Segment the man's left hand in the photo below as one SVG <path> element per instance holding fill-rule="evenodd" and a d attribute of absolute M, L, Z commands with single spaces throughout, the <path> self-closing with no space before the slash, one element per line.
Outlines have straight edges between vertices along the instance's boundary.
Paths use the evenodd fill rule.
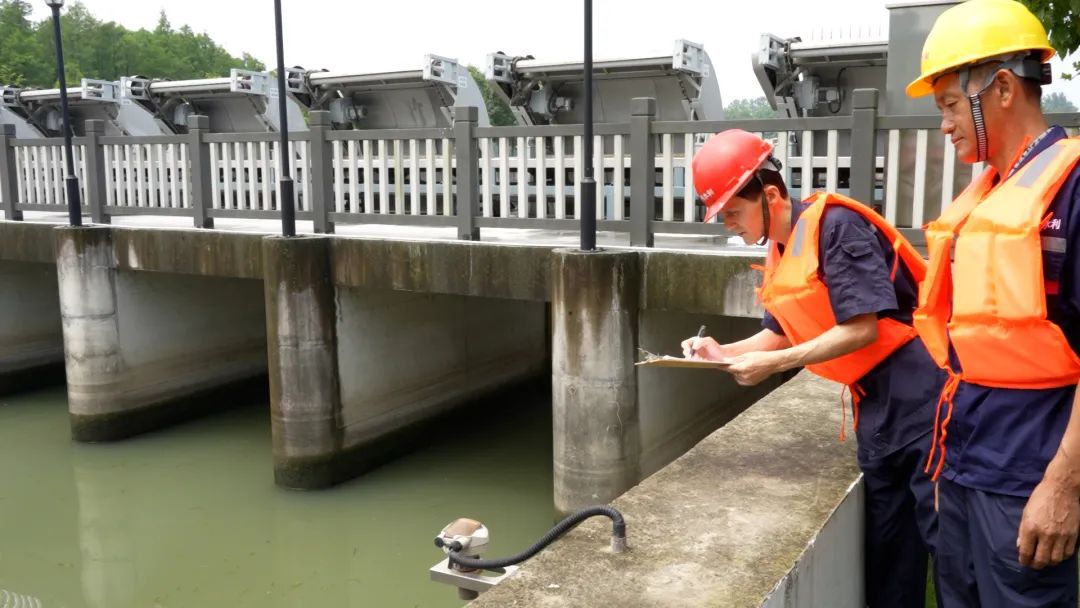
<path fill-rule="evenodd" d="M 1020 565 L 1036 569 L 1058 564 L 1072 556 L 1075 550 L 1080 522 L 1080 499 L 1076 489 L 1060 480 L 1047 476 L 1036 486 L 1023 511 L 1017 542 Z"/>
<path fill-rule="evenodd" d="M 781 370 L 779 366 L 780 360 L 775 352 L 751 352 L 735 357 L 731 366 L 726 370 L 734 376 L 737 383 L 744 386 L 751 386 L 756 385 L 771 375 Z"/>

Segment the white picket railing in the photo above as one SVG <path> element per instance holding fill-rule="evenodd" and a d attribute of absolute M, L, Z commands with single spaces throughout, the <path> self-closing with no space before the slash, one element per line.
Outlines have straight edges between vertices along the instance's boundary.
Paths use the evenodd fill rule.
<path fill-rule="evenodd" d="M 110 207 L 129 208 L 170 208 L 177 209 L 190 208 L 189 197 L 187 145 L 171 144 L 106 144 L 104 151 L 106 205 Z"/>
<path fill-rule="evenodd" d="M 61 209 L 66 205 L 65 168 L 64 149 L 62 145 L 31 145 L 25 142 L 18 142 L 13 149 L 15 157 L 17 194 L 21 203 L 25 205 L 42 206 L 55 206 Z M 79 180 L 81 200 L 85 201 L 86 194 L 85 189 L 85 145 L 72 145 L 75 173 Z"/>
<path fill-rule="evenodd" d="M 453 215 L 455 161 L 452 139 L 353 139 L 332 141 L 333 185 L 333 211 L 349 214 Z M 487 218 L 570 219 L 581 217 L 582 136 L 479 137 L 480 216 Z M 187 146 L 179 143 L 147 144 L 104 145 L 106 203 L 110 208 L 190 208 Z M 213 209 L 275 211 L 280 196 L 278 178 L 278 142 L 210 142 Z M 655 161 L 660 219 L 666 222 L 692 222 L 701 217 L 687 161 L 708 134 L 658 134 Z M 631 161 L 627 135 L 595 135 L 594 148 L 598 220 L 628 220 Z M 26 205 L 65 205 L 62 145 L 35 146 L 20 142 L 15 148 L 19 200 Z M 812 179 L 801 179 L 801 189 L 790 194 L 804 198 L 816 189 L 837 190 L 839 171 L 850 167 L 850 159 L 837 154 L 838 130 L 829 130 L 825 155 L 815 155 L 812 131 L 801 131 L 802 154 L 790 155 L 787 131 L 775 134 L 775 153 L 783 165 L 784 178 L 790 185 L 794 171 L 806 176 L 824 170 L 825 182 L 816 188 Z M 957 194 L 952 184 L 958 168 L 950 141 L 928 130 L 915 130 L 917 141 L 913 172 L 915 185 L 911 203 L 911 225 L 920 226 L 927 218 L 925 185 L 930 141 L 941 142 L 944 152 L 940 210 Z M 887 131 L 887 154 L 877 159 L 877 168 L 885 168 L 885 214 L 894 224 L 899 219 L 900 130 Z M 303 140 L 289 143 L 290 173 L 296 182 L 297 211 L 310 211 L 310 143 Z M 79 185 L 85 188 L 85 145 L 74 146 Z"/>
<path fill-rule="evenodd" d="M 479 138 L 480 194 L 480 215 L 485 218 L 554 219 L 572 219 L 581 217 L 581 183 L 584 177 L 583 136 L 555 136 L 525 137 L 483 137 Z M 594 135 L 594 170 L 596 182 L 597 219 L 624 220 L 629 197 L 629 176 L 630 160 L 626 134 Z"/>
<path fill-rule="evenodd" d="M 446 138 L 376 140 L 351 138 L 331 141 L 331 161 L 333 165 L 333 212 L 356 215 L 434 215 L 453 216 L 454 172 L 455 166 L 453 142 Z"/>
<path fill-rule="evenodd" d="M 449 132 L 437 131 L 377 140 L 361 132 L 333 133 L 326 145 L 330 170 L 326 204 L 339 222 L 378 222 L 377 216 L 454 216 L 458 186 L 456 145 Z M 567 220 L 581 218 L 584 137 L 565 128 L 540 127 L 533 129 L 482 129 L 477 136 L 477 207 L 480 218 L 524 220 Z M 887 220 L 901 228 L 919 228 L 942 211 L 984 167 L 960 164 L 952 145 L 936 128 L 889 129 L 879 131 L 879 156 L 875 159 L 874 200 L 863 202 L 879 206 Z M 116 212 L 164 213 L 192 208 L 190 139 L 178 138 L 107 138 L 100 144 L 104 171 L 105 207 Z M 206 135 L 210 167 L 210 209 L 228 211 L 238 218 L 250 212 L 272 213 L 278 211 L 280 143 L 265 135 Z M 772 141 L 792 198 L 805 198 L 816 190 L 842 191 L 853 159 L 840 153 L 843 129 L 759 132 Z M 704 211 L 697 200 L 688 160 L 711 133 L 681 133 L 682 125 L 668 123 L 653 134 L 655 187 L 650 216 L 665 223 L 663 230 L 676 229 L 676 225 L 700 221 Z M 55 138 L 44 144 L 22 139 L 11 143 L 15 169 L 15 191 L 19 205 L 31 210 L 60 209 L 65 205 L 63 148 Z M 610 126 L 593 140 L 598 220 L 631 221 L 631 138 L 628 124 L 625 131 Z M 295 181 L 297 212 L 312 212 L 314 180 L 326 174 L 314 167 L 310 137 L 289 142 L 289 171 Z M 87 164 L 85 139 L 77 137 L 74 147 L 77 176 L 86 205 Z M 888 125 L 928 126 L 928 120 L 886 119 Z"/>
<path fill-rule="evenodd" d="M 276 211 L 281 197 L 279 172 L 281 159 L 279 142 L 259 141 L 237 142 L 210 141 L 209 146 L 211 173 L 212 209 L 244 211 Z M 294 182 L 294 197 L 297 212 L 310 211 L 311 190 L 309 153 L 310 143 L 305 141 L 290 141 L 288 147 L 289 173 Z"/>

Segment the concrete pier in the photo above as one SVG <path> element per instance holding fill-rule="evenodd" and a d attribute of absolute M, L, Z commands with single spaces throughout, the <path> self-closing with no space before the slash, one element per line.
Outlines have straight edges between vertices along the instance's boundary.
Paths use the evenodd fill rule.
<path fill-rule="evenodd" d="M 265 285 L 271 353 L 270 358 L 275 478 L 281 486 L 305 489 L 323 487 L 348 479 L 401 453 L 431 433 L 452 433 L 455 424 L 468 426 L 469 421 L 439 421 L 458 404 L 544 372 L 546 365 L 544 302 L 358 287 L 334 284 L 335 264 L 348 264 L 348 255 L 333 256 L 329 238 L 271 239 L 264 240 Z"/>
<path fill-rule="evenodd" d="M 57 228 L 56 255 L 73 439 L 84 441 L 106 441 L 126 437 L 196 415 L 243 391 L 259 392 L 265 388 L 266 348 L 262 292 L 257 281 L 139 272 L 118 268 L 112 230 L 106 227 Z"/>
<path fill-rule="evenodd" d="M 565 514 L 586 505 L 606 502 L 634 485 L 641 478 L 638 388 L 634 364 L 638 342 L 640 279 L 640 258 L 636 253 L 604 252 L 584 253 L 572 250 L 554 251 L 552 272 L 554 496 L 556 512 Z"/>
<path fill-rule="evenodd" d="M 557 250 L 552 254 L 553 376 L 553 405 L 555 510 L 563 516 L 583 507 L 608 502 L 674 459 L 779 384 L 781 378 L 772 378 L 756 387 L 739 387 L 728 375 L 706 370 L 636 369 L 638 346 L 654 352 L 679 353 L 681 340 L 696 333 L 703 323 L 719 341 L 733 341 L 759 331 L 759 320 L 708 313 L 726 308 L 753 312 L 740 290 L 730 290 L 733 280 L 717 280 L 715 273 L 742 281 L 744 271 L 714 257 L 714 266 L 676 272 L 687 282 L 699 282 L 701 292 L 715 294 L 715 300 L 695 307 L 695 299 L 680 301 L 684 310 L 646 309 L 643 301 L 650 298 L 659 305 L 674 302 L 664 285 L 676 285 L 665 276 L 672 267 L 692 265 L 687 260 L 670 256 L 651 261 L 635 252 Z"/>

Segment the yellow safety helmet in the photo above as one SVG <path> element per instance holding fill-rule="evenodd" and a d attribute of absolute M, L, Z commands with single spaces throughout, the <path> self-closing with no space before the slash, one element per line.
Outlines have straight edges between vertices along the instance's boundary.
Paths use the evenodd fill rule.
<path fill-rule="evenodd" d="M 924 43 L 921 61 L 921 75 L 906 88 L 909 97 L 921 97 L 932 93 L 934 79 L 966 65 L 976 64 L 992 58 L 1024 51 L 1042 51 L 1042 62 L 1047 63 L 1056 52 L 1049 42 L 1046 30 L 1036 16 L 1016 0 L 968 0 L 943 12 L 938 18 Z"/>

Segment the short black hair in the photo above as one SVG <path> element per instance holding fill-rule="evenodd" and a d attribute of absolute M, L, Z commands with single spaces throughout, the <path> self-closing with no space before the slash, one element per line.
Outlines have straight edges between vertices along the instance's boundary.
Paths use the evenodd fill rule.
<path fill-rule="evenodd" d="M 757 172 L 758 179 L 752 179 L 735 195 L 739 197 L 750 200 L 757 200 L 761 195 L 765 186 L 769 185 L 774 186 L 778 189 L 781 196 L 787 199 L 788 195 L 788 190 L 781 174 L 777 171 L 769 169 L 762 169 Z"/>

